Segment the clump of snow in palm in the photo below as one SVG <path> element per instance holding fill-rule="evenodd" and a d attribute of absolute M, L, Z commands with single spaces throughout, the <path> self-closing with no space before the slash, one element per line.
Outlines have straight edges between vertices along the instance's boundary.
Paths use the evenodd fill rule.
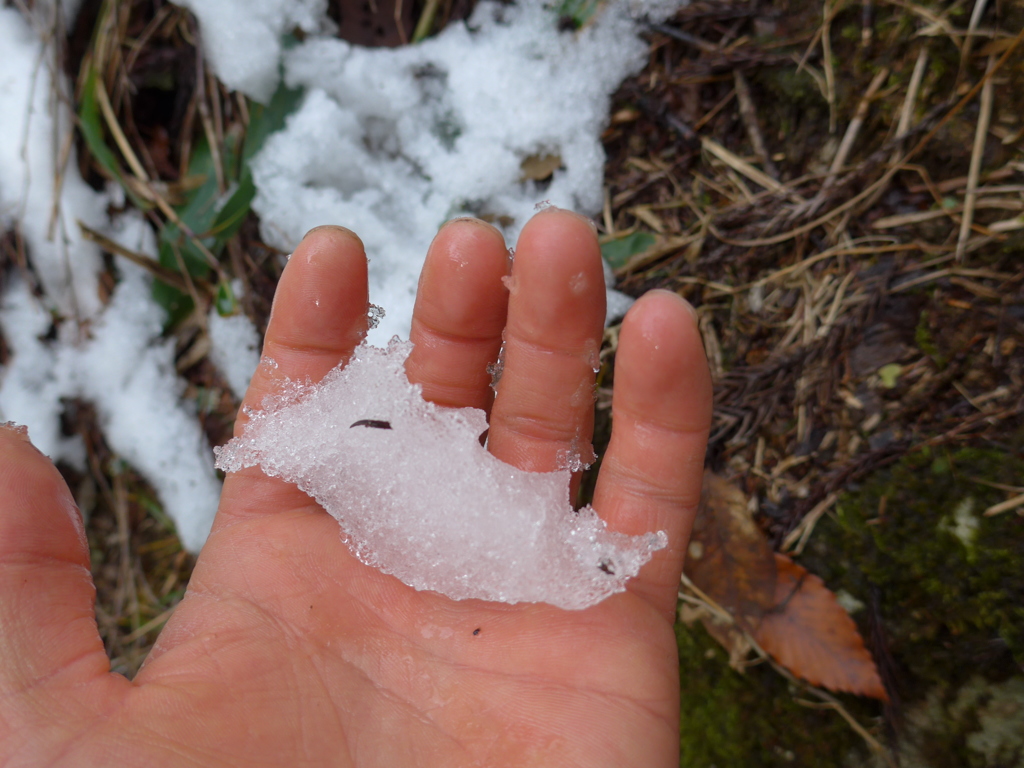
<path fill-rule="evenodd" d="M 223 317 L 212 307 L 208 317 L 207 327 L 210 343 L 209 359 L 224 376 L 237 400 L 241 400 L 244 396 L 252 376 L 258 366 L 261 344 L 261 339 L 257 330 L 249 319 L 244 314 L 239 314 Z"/>
<path fill-rule="evenodd" d="M 457 23 L 422 44 L 394 49 L 361 49 L 336 38 L 310 38 L 284 55 L 285 83 L 305 89 L 305 100 L 284 129 L 269 140 L 253 164 L 257 193 L 253 208 L 260 214 L 265 240 L 289 252 L 311 227 L 325 223 L 345 224 L 359 233 L 370 258 L 371 295 L 389 315 L 368 338 L 377 342 L 408 333 L 419 270 L 430 241 L 443 221 L 454 216 L 472 214 L 508 222 L 504 232 L 511 243 L 540 201 L 593 214 L 602 208 L 604 156 L 599 136 L 607 120 L 610 95 L 623 79 L 643 66 L 647 46 L 637 35 L 637 24 L 612 3 L 582 32 L 559 32 L 556 13 L 535 0 L 515 5 L 481 2 L 468 23 Z M 533 155 L 556 155 L 563 161 L 547 187 L 523 178 L 522 161 Z M 608 303 L 620 317 L 629 302 L 619 293 Z"/>
<path fill-rule="evenodd" d="M 626 583 L 668 540 L 663 532 L 634 536 L 611 532 L 590 506 L 574 513 L 569 498 L 569 470 L 532 474 L 503 463 L 483 447 L 478 439 L 488 426 L 481 410 L 441 408 L 422 399 L 420 386 L 408 383 L 403 366 L 412 344 L 395 340 L 385 350 L 362 345 L 346 367 L 333 370 L 319 385 L 289 384 L 279 396 L 267 398 L 263 411 L 253 413 L 243 435 L 217 450 L 219 467 L 230 472 L 258 464 L 266 474 L 283 477 L 314 497 L 340 524 L 351 550 L 364 562 L 395 576 L 416 589 L 438 591 L 454 599 L 476 598 L 504 602 L 545 602 L 567 609 L 584 609 L 625 588 Z"/>

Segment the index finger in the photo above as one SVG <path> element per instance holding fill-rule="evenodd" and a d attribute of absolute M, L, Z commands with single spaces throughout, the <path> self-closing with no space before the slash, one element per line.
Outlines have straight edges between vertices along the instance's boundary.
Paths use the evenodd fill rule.
<path fill-rule="evenodd" d="M 235 436 L 240 435 L 247 421 L 249 409 L 258 409 L 266 396 L 278 392 L 285 380 L 318 382 L 333 368 L 348 358 L 366 335 L 368 299 L 367 263 L 362 243 L 354 233 L 341 227 L 325 226 L 310 231 L 292 254 L 279 282 L 264 343 L 261 363 L 253 376 L 235 424 Z M 280 509 L 311 505 L 309 497 L 295 486 L 267 476 L 256 466 L 228 474 L 214 528 L 221 527 L 231 520 L 267 514 Z"/>

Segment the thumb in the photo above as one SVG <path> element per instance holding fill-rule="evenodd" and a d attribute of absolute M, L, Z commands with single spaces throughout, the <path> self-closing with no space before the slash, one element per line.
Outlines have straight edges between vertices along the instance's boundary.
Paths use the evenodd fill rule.
<path fill-rule="evenodd" d="M 96 626 L 94 611 L 95 589 L 89 569 L 89 556 L 82 519 L 68 488 L 52 463 L 30 443 L 25 429 L 0 424 L 0 725 L 5 719 L 5 705 L 50 683 L 63 687 L 81 683 L 109 671 L 109 664 Z"/>

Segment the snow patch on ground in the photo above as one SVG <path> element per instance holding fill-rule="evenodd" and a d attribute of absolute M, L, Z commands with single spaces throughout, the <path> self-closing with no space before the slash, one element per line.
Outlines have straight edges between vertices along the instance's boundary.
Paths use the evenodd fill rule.
<path fill-rule="evenodd" d="M 209 354 L 210 360 L 226 379 L 236 399 L 240 401 L 244 396 L 250 381 L 259 363 L 262 340 L 253 323 L 243 314 L 224 317 L 219 314 L 215 308 L 211 308 L 208 318 L 208 333 L 211 346 Z"/>
<path fill-rule="evenodd" d="M 77 163 L 73 146 L 60 169 L 56 161 L 65 147 L 65 138 L 71 129 L 71 116 L 66 106 L 71 92 L 64 76 L 52 77 L 56 62 L 52 46 L 43 45 L 32 26 L 15 8 L 0 7 L 0 51 L 4 52 L 0 72 L 0 186 L 0 232 L 19 224 L 33 268 L 41 282 L 49 307 L 64 316 L 83 320 L 95 316 L 100 309 L 97 274 L 102 263 L 98 248 L 83 238 L 77 221 L 92 225 L 106 220 L 104 197 L 89 188 L 77 172 Z M 38 15 L 33 21 L 42 28 L 45 23 Z"/>
<path fill-rule="evenodd" d="M 212 455 L 193 408 L 181 400 L 185 384 L 175 373 L 173 340 L 161 340 L 164 311 L 151 300 L 151 279 L 140 267 L 119 258 L 117 264 L 122 276 L 105 310 L 96 318 L 88 339 L 61 338 L 74 328 L 68 321 L 58 326 L 58 340 L 43 340 L 54 320 L 21 279 L 15 280 L 0 303 L 0 324 L 13 354 L 0 382 L 0 415 L 27 426 L 34 445 L 52 458 L 85 468 L 85 451 L 79 439 L 61 436 L 60 418 L 63 399 L 80 398 L 95 405 L 101 428 L 111 449 L 141 473 L 154 488 L 186 548 L 198 552 L 208 535 L 218 503 L 221 485 L 213 468 Z M 143 253 L 156 253 L 152 230 L 139 216 L 127 216 L 108 234 L 124 246 Z"/>
<path fill-rule="evenodd" d="M 24 238 L 33 274 L 39 277 L 41 297 L 14 271 L 0 301 L 0 328 L 12 354 L 0 373 L 0 418 L 28 426 L 33 444 L 52 458 L 84 469 L 86 456 L 81 439 L 63 435 L 60 421 L 65 399 L 80 398 L 94 404 L 109 447 L 139 471 L 154 488 L 186 547 L 197 552 L 208 534 L 219 499 L 220 483 L 213 468 L 212 455 L 193 410 L 181 398 L 185 386 L 175 372 L 173 342 L 161 340 L 164 311 L 151 300 L 150 277 L 132 263 L 116 259 L 121 278 L 106 308 L 100 300 L 99 274 L 103 264 L 99 249 L 82 236 L 79 221 L 132 249 L 155 257 L 154 232 L 138 215 L 125 215 L 112 224 L 107 214 L 108 196 L 90 189 L 79 175 L 73 148 L 64 157 L 72 124 L 68 84 L 63 75 L 53 76 L 55 60 L 52 46 L 42 43 L 51 28 L 46 16 L 55 9 L 40 3 L 30 22 L 13 8 L 0 8 L 0 49 L 4 54 L 0 75 L 0 212 L 0 231 L 17 227 Z M 63 4 L 66 11 L 74 10 L 72 2 Z"/>
<path fill-rule="evenodd" d="M 217 75 L 229 88 L 240 91 L 261 103 L 268 102 L 278 84 L 282 37 L 297 28 L 308 34 L 316 33 L 326 26 L 327 0 L 177 0 L 176 4 L 191 11 L 199 22 L 203 54 L 212 65 Z"/>
<path fill-rule="evenodd" d="M 514 6 L 483 1 L 467 23 L 458 23 L 419 45 L 393 49 L 362 49 L 335 38 L 312 38 L 284 55 L 285 83 L 305 90 L 307 96 L 284 130 L 271 137 L 252 165 L 258 193 L 253 207 L 260 214 L 264 239 L 284 251 L 291 251 L 310 227 L 326 223 L 342 224 L 359 233 L 370 258 L 370 299 L 387 309 L 387 316 L 369 338 L 376 343 L 408 333 L 419 270 L 431 240 L 443 222 L 455 216 L 476 215 L 500 223 L 510 244 L 541 201 L 592 214 L 601 209 L 604 155 L 599 136 L 607 120 L 610 95 L 624 78 L 642 67 L 646 52 L 633 20 L 613 5 L 579 33 L 559 32 L 556 13 L 535 0 Z M 562 165 L 544 185 L 524 177 L 522 164 L 528 157 L 559 156 Z M 629 301 L 618 293 L 608 303 L 621 315 Z"/>

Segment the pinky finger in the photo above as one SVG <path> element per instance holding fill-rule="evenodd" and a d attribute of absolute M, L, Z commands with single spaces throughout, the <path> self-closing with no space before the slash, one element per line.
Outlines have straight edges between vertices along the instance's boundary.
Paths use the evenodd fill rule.
<path fill-rule="evenodd" d="M 663 529 L 669 536 L 668 548 L 659 551 L 630 584 L 628 589 L 648 601 L 672 620 L 685 551 L 701 493 L 703 465 L 712 412 L 712 384 L 694 311 L 686 301 L 667 291 L 652 291 L 641 298 L 624 319 L 616 361 L 612 439 L 601 468 L 593 505 L 612 530 L 634 535 Z"/>

